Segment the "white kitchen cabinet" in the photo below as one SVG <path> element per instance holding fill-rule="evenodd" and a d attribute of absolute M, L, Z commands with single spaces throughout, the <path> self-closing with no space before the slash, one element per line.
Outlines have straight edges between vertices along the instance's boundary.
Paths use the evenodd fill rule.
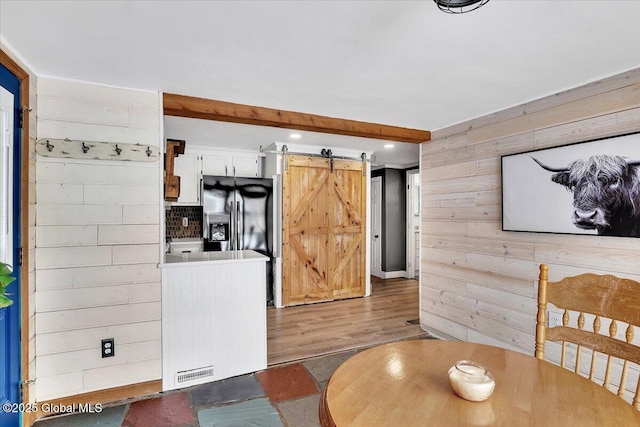
<path fill-rule="evenodd" d="M 204 154 L 201 156 L 202 166 L 202 175 L 209 175 L 230 176 L 245 177 L 260 177 L 260 157 L 257 155 L 237 155 L 233 154 L 229 155 L 223 154 L 220 155 Z"/>
<path fill-rule="evenodd" d="M 231 158 L 232 168 L 232 172 L 228 175 L 233 175 L 239 177 L 260 177 L 260 158 L 256 156 L 243 157 L 237 156 L 232 156 Z"/>
<path fill-rule="evenodd" d="M 261 169 L 262 157 L 258 153 L 203 149 L 205 148 L 195 147 L 189 147 L 186 153 L 175 158 L 174 162 L 174 175 L 180 176 L 180 194 L 177 201 L 172 203 L 175 205 L 200 205 L 201 180 L 203 175 L 247 177 L 262 177 Z"/>
<path fill-rule="evenodd" d="M 216 175 L 223 176 L 230 175 L 230 160 L 229 156 L 215 155 L 202 155 L 202 175 Z"/>
<path fill-rule="evenodd" d="M 174 175 L 180 176 L 180 193 L 176 204 L 189 205 L 198 205 L 200 202 L 200 180 L 201 174 L 200 157 L 194 154 L 184 154 L 174 158 Z"/>

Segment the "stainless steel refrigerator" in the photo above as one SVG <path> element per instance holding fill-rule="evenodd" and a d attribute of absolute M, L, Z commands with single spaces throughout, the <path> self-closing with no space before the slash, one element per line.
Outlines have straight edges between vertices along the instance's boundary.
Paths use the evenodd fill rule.
<path fill-rule="evenodd" d="M 223 176 L 203 176 L 202 189 L 204 251 L 253 250 L 270 257 L 271 261 L 267 263 L 267 304 L 273 304 L 273 204 L 273 180 L 258 178 L 238 178 Z"/>

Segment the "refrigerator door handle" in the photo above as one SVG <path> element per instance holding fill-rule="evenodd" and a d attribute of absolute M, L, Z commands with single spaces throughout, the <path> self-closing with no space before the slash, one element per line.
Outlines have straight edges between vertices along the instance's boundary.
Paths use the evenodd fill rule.
<path fill-rule="evenodd" d="M 206 240 L 210 239 L 209 238 L 209 224 L 208 215 L 205 211 L 205 213 L 203 213 L 203 222 L 202 226 L 203 230 L 203 238 Z"/>
<path fill-rule="evenodd" d="M 229 240 L 230 250 L 232 250 L 236 249 L 235 246 L 235 237 L 236 229 L 235 214 L 233 205 L 233 201 L 229 201 L 230 211 L 230 222 L 229 226 L 230 228 L 229 232 L 230 232 Z"/>
<path fill-rule="evenodd" d="M 244 243 L 242 238 L 243 232 L 243 227 L 240 209 L 240 203 L 238 200 L 236 203 L 236 230 L 237 236 L 236 245 L 236 249 L 240 250 L 244 249 L 243 247 L 243 243 Z"/>

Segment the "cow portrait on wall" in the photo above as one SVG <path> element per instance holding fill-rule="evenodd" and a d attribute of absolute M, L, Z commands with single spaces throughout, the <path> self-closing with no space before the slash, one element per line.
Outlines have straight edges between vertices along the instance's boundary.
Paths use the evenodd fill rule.
<path fill-rule="evenodd" d="M 502 156 L 503 231 L 523 231 L 577 234 L 594 234 L 606 236 L 640 237 L 640 133 L 631 134 L 529 152 Z"/>
<path fill-rule="evenodd" d="M 592 156 L 587 159 L 579 159 L 572 162 L 567 167 L 553 168 L 533 158 L 543 169 L 555 173 L 550 177 L 553 182 L 563 185 L 573 193 L 573 212 L 570 218 L 576 227 L 582 229 L 596 229 L 599 235 L 640 237 L 640 161 L 631 161 L 621 156 L 605 155 Z"/>

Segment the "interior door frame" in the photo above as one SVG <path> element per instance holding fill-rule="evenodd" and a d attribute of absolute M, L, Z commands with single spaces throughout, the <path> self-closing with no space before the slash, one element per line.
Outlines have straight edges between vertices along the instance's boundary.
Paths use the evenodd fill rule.
<path fill-rule="evenodd" d="M 14 304 L 0 309 L 0 403 L 16 404 L 20 403 L 21 364 L 20 313 L 20 301 L 21 297 L 19 275 L 21 267 L 18 266 L 19 224 L 19 173 L 20 169 L 19 160 L 19 118 L 17 114 L 20 105 L 19 88 L 19 81 L 6 67 L 0 66 L 0 99 L 3 103 L 0 107 L 0 131 L 3 135 L 0 139 L 2 186 L 3 197 L 0 201 L 3 205 L 2 230 L 0 230 L 3 240 L 1 247 L 4 257 L 0 260 L 10 265 L 18 279 L 8 286 L 7 291 Z M 20 422 L 18 411 L 4 411 L 0 412 L 0 425 L 16 425 Z"/>
<path fill-rule="evenodd" d="M 20 317 L 21 359 L 20 366 L 22 383 L 27 382 L 36 372 L 29 372 L 29 362 L 31 358 L 29 351 L 29 338 L 32 332 L 29 328 L 29 252 L 33 249 L 29 247 L 29 223 L 28 219 L 29 205 L 29 160 L 30 120 L 29 94 L 30 84 L 29 74 L 0 47 L 0 63 L 10 71 L 20 81 L 20 100 L 22 115 L 22 121 L 20 143 L 20 193 L 21 197 L 19 218 L 20 224 L 20 239 L 19 246 L 23 248 L 22 263 L 23 268 L 20 269 Z M 35 414 L 26 412 L 23 416 L 23 425 L 32 425 Z M 23 387 L 22 402 L 31 402 L 30 387 Z"/>
<path fill-rule="evenodd" d="M 370 183 L 371 192 L 370 201 L 371 211 L 370 216 L 371 220 L 371 224 L 369 228 L 370 232 L 370 236 L 369 240 L 371 243 L 371 247 L 370 251 L 371 255 L 369 258 L 371 263 L 370 274 L 378 277 L 382 277 L 382 217 L 382 177 L 380 176 L 370 178 L 371 185 Z M 375 251 L 375 246 L 373 239 L 374 234 L 373 229 L 374 225 L 378 225 L 379 239 L 378 237 L 379 259 L 379 265 L 374 265 L 373 258 Z M 377 196 L 378 215 L 376 216 L 373 209 L 374 197 L 373 187 L 379 183 L 379 190 Z"/>

